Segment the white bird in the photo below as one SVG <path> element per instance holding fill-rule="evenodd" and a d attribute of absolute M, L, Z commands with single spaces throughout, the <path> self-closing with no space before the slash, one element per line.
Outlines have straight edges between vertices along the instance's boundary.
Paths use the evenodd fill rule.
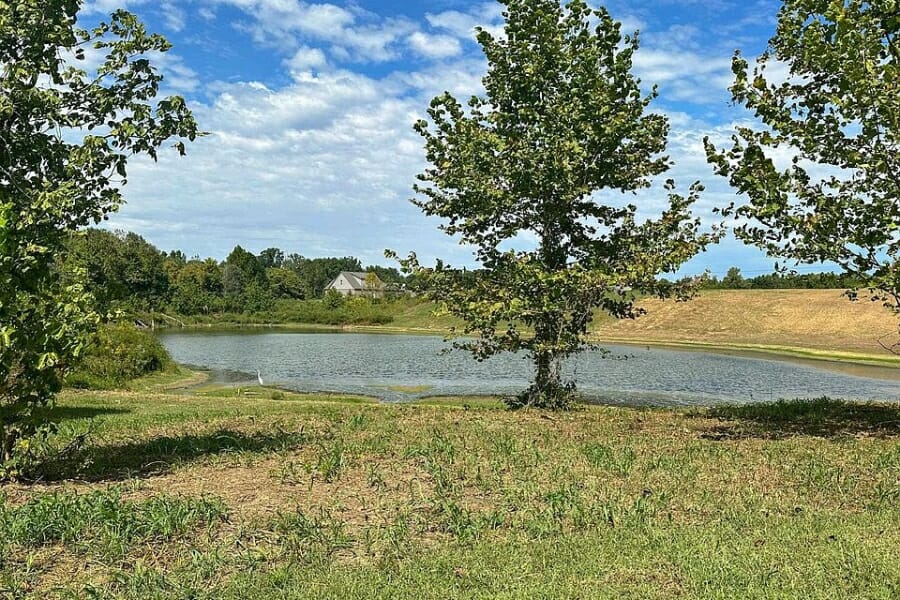
<path fill-rule="evenodd" d="M 260 386 L 264 385 L 263 378 L 262 380 L 261 374 L 259 369 L 257 369 L 257 374 L 258 382 Z"/>

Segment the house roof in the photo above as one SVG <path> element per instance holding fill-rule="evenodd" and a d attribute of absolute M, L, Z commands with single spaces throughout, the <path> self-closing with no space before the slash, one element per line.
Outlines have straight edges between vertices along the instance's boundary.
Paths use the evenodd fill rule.
<path fill-rule="evenodd" d="M 366 279 L 369 273 L 361 272 L 342 272 L 329 284 L 329 288 L 334 287 L 336 281 L 342 276 L 350 285 L 353 290 L 367 290 Z M 374 274 L 378 283 L 376 287 L 382 287 L 383 285 L 379 278 L 378 280 L 376 275 Z"/>

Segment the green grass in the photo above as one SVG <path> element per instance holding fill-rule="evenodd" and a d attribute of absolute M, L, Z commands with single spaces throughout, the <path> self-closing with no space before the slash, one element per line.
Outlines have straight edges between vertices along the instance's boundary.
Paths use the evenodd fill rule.
<path fill-rule="evenodd" d="M 67 392 L 55 410 L 62 423 L 61 438 L 89 428 L 94 432 L 84 450 L 49 468 L 41 485 L 0 485 L 0 597 L 214 598 L 896 598 L 900 591 L 900 406 L 883 404 L 855 405 L 828 399 L 689 411 L 591 407 L 569 413 L 506 412 L 491 398 L 430 399 L 405 406 L 347 402 L 328 396 L 304 396 L 257 387 L 253 397 L 218 388 L 194 394 L 150 388 L 140 392 Z"/>

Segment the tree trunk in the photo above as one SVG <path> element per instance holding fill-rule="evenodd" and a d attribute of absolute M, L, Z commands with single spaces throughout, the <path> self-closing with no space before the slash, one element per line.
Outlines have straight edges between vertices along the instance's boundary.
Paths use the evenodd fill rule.
<path fill-rule="evenodd" d="M 561 368 L 560 359 L 549 352 L 543 352 L 535 355 L 534 361 L 535 365 L 535 379 L 533 384 L 536 400 L 547 399 L 555 395 L 556 391 L 562 387 L 561 376 Z"/>
<path fill-rule="evenodd" d="M 572 387 L 563 384 L 561 370 L 562 353 L 559 346 L 561 315 L 552 309 L 543 313 L 535 326 L 535 348 L 533 352 L 535 368 L 534 380 L 531 386 L 518 400 L 519 405 L 545 409 L 565 409 L 570 407 L 572 399 Z M 566 268 L 566 254 L 559 243 L 560 237 L 556 230 L 557 226 L 553 223 L 546 223 L 542 229 L 541 258 L 544 269 L 551 274 Z"/>
<path fill-rule="evenodd" d="M 16 431 L 4 424 L 0 424 L 0 466 L 12 458 L 13 449 L 18 438 Z"/>

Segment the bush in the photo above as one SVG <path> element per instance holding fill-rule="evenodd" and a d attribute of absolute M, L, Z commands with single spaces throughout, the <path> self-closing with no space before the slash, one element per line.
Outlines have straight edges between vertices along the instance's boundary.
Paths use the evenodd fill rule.
<path fill-rule="evenodd" d="M 393 309 L 388 303 L 375 299 L 360 297 L 342 298 L 338 307 L 330 306 L 328 299 L 299 301 L 291 300 L 279 301 L 273 313 L 269 315 L 274 322 L 289 323 L 302 323 L 332 325 L 378 325 L 393 322 Z"/>
<path fill-rule="evenodd" d="M 117 324 L 102 327 L 95 335 L 88 347 L 83 359 L 74 372 L 69 375 L 66 381 L 69 386 L 85 389 L 112 389 L 122 386 L 129 381 L 153 373 L 172 369 L 175 365 L 165 348 L 154 335 L 137 329 L 131 325 Z"/>

